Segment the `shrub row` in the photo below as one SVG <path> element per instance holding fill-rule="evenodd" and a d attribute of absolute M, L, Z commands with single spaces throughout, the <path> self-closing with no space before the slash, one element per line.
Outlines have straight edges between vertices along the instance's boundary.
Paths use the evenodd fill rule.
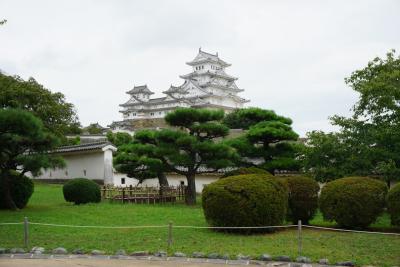
<path fill-rule="evenodd" d="M 375 221 L 382 212 L 386 203 L 393 225 L 400 225 L 400 184 L 393 187 L 387 195 L 387 185 L 379 180 L 366 177 L 349 177 L 336 180 L 326 184 L 318 197 L 319 189 L 319 184 L 311 178 L 294 176 L 288 177 L 275 177 L 270 174 L 256 171 L 252 174 L 245 174 L 228 177 L 207 185 L 203 190 L 202 199 L 203 208 L 207 222 L 213 226 L 265 226 L 282 224 L 285 218 L 295 224 L 299 220 L 307 224 L 314 216 L 319 206 L 325 220 L 334 221 L 341 227 L 353 229 L 365 228 Z M 244 173 L 243 169 L 238 173 Z"/>

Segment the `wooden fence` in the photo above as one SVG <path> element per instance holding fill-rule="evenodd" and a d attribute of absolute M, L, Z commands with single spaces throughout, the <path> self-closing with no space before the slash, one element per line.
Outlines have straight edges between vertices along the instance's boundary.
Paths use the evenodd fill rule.
<path fill-rule="evenodd" d="M 123 203 L 141 203 L 146 204 L 165 203 L 181 201 L 185 201 L 185 194 L 186 186 L 156 186 L 152 187 L 146 186 L 139 186 L 117 187 L 108 185 L 102 186 L 101 193 L 102 199 L 107 199 L 113 201 L 119 201 Z"/>

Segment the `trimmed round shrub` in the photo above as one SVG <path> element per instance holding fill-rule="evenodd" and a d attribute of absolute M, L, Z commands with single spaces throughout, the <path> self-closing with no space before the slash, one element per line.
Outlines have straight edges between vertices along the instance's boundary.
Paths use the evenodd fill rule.
<path fill-rule="evenodd" d="M 287 204 L 287 192 L 286 188 L 283 184 L 273 177 L 257 174 L 248 174 L 228 177 L 212 183 L 204 187 L 202 194 L 202 204 L 206 220 L 212 226 L 226 227 L 255 226 L 262 226 L 281 225 L 285 219 Z"/>
<path fill-rule="evenodd" d="M 288 190 L 288 206 L 287 219 L 291 221 L 296 224 L 300 219 L 304 224 L 308 224 L 309 220 L 313 218 L 318 208 L 318 195 L 320 188 L 318 183 L 313 179 L 308 177 L 296 176 L 291 176 L 283 178 L 286 183 Z"/>
<path fill-rule="evenodd" d="M 21 209 L 25 207 L 33 193 L 34 189 L 34 185 L 31 179 L 25 175 L 21 176 L 17 171 L 11 172 L 10 182 L 11 196 L 17 208 Z M 5 201 L 3 197 L 4 195 L 2 182 L 0 181 L 0 208 L 5 209 L 3 208 L 8 208 L 5 203 Z"/>
<path fill-rule="evenodd" d="M 67 182 L 63 187 L 63 191 L 64 197 L 67 202 L 72 202 L 75 204 L 83 204 L 93 202 L 95 203 L 100 202 L 101 198 L 100 188 L 98 184 L 91 180 L 84 178 L 76 178 Z"/>
<path fill-rule="evenodd" d="M 250 167 L 246 168 L 239 168 L 235 170 L 228 172 L 227 172 L 222 176 L 219 178 L 224 178 L 232 176 L 248 174 L 262 174 L 269 175 L 273 176 L 269 172 L 263 169 L 255 167 Z"/>
<path fill-rule="evenodd" d="M 320 209 L 325 220 L 336 221 L 339 226 L 352 229 L 353 228 L 365 228 L 375 221 L 382 212 L 385 205 L 385 200 L 387 192 L 387 187 L 385 183 L 376 179 L 365 177 L 348 177 L 335 180 L 326 184 L 321 191 L 320 200 Z"/>
<path fill-rule="evenodd" d="M 393 225 L 400 226 L 400 183 L 398 183 L 389 190 L 387 201 L 388 211 L 391 217 L 391 224 Z"/>

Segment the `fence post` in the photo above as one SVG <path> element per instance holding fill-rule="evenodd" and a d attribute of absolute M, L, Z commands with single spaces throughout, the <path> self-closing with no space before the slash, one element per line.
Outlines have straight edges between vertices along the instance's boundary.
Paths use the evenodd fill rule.
<path fill-rule="evenodd" d="M 26 217 L 24 217 L 24 244 L 25 248 L 28 248 L 29 242 L 29 225 L 28 218 Z"/>
<path fill-rule="evenodd" d="M 122 188 L 122 204 L 124 204 L 125 198 L 125 188 Z"/>
<path fill-rule="evenodd" d="M 168 248 L 169 250 L 172 244 L 172 229 L 173 225 L 171 221 L 170 220 L 168 227 Z"/>
<path fill-rule="evenodd" d="M 298 256 L 301 256 L 302 254 L 302 221 L 300 220 L 298 220 Z"/>

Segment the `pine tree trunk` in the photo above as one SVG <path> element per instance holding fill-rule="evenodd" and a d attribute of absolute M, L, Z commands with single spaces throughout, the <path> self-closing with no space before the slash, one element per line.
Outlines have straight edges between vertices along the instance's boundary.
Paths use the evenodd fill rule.
<path fill-rule="evenodd" d="M 158 176 L 159 185 L 162 186 L 169 186 L 169 185 L 168 181 L 164 172 L 160 172 L 156 175 Z"/>
<path fill-rule="evenodd" d="M 186 189 L 186 198 L 185 200 L 187 205 L 195 205 L 196 203 L 196 190 L 195 179 L 195 175 L 194 173 L 190 173 L 186 175 L 188 185 Z"/>
<path fill-rule="evenodd" d="M 10 180 L 9 176 L 5 173 L 2 173 L 0 177 L 1 183 L 2 183 L 3 193 L 3 199 L 5 207 L 11 210 L 17 210 L 17 208 L 13 199 L 12 200 L 11 191 Z"/>

